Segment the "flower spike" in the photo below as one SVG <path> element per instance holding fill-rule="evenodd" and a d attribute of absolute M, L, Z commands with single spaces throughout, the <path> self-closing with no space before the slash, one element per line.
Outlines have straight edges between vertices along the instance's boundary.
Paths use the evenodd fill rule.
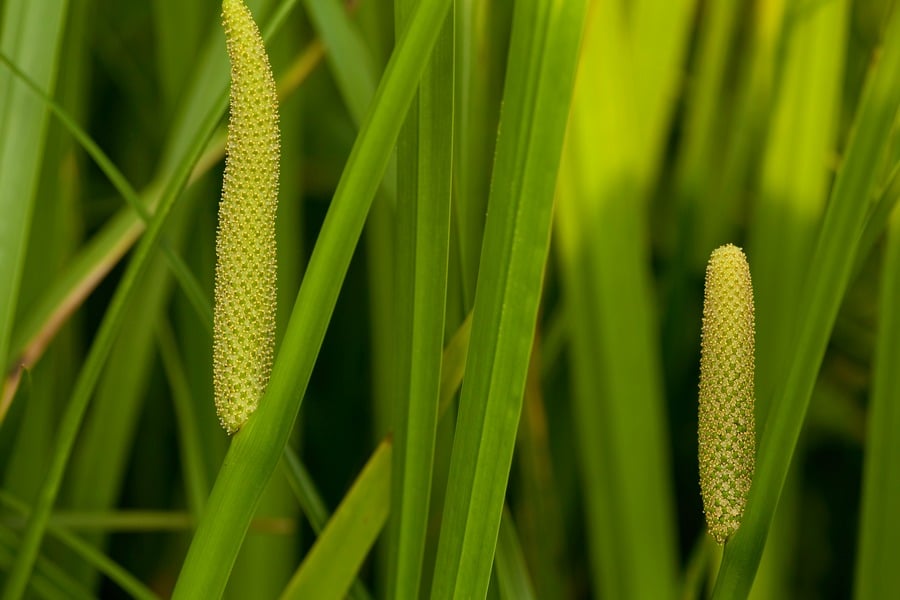
<path fill-rule="evenodd" d="M 229 434 L 236 432 L 256 408 L 268 382 L 273 359 L 276 303 L 276 253 L 275 222 L 279 177 L 280 143 L 278 108 L 275 82 L 260 32 L 243 0 L 222 0 L 222 16 L 231 68 L 230 117 L 226 150 L 227 156 L 216 243 L 215 301 L 213 354 L 215 403 L 220 422 Z"/>
<path fill-rule="evenodd" d="M 753 292 L 748 262 L 743 252 L 734 245 L 728 244 L 713 251 L 707 266 L 703 312 L 699 404 L 699 458 L 700 484 L 708 531 L 722 545 L 739 527 L 754 471 L 755 447 L 754 402 L 755 331 Z"/>

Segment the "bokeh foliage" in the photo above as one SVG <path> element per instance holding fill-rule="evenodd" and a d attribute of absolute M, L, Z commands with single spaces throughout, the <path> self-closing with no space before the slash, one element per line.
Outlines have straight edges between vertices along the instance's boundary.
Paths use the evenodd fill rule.
<path fill-rule="evenodd" d="M 712 249 L 730 241 L 748 252 L 756 299 L 758 472 L 744 525 L 726 547 L 718 586 L 723 598 L 885 598 L 900 594 L 900 574 L 889 558 L 900 555 L 900 481 L 898 304 L 900 161 L 900 8 L 891 0 L 537 0 L 531 1 L 247 0 L 263 32 L 280 89 L 283 148 L 278 223 L 278 349 L 268 405 L 233 439 L 219 429 L 212 403 L 211 306 L 217 202 L 221 188 L 228 67 L 216 0 L 0 0 L 0 349 L 5 371 L 0 408 L 0 563 L 7 597 L 169 596 L 194 543 L 179 591 L 224 588 L 228 597 L 457 596 L 572 598 L 700 597 L 712 589 L 720 559 L 705 530 L 698 486 L 696 417 L 703 268 Z"/>

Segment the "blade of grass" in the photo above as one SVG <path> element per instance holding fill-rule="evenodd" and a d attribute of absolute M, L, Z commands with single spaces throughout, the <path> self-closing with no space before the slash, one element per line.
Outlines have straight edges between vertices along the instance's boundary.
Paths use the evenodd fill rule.
<path fill-rule="evenodd" d="M 86 532 L 95 532 L 106 531 L 136 533 L 146 533 L 162 531 L 182 532 L 189 531 L 197 525 L 188 512 L 175 511 L 126 510 L 112 512 L 94 511 L 89 512 L 75 511 L 56 511 L 50 515 L 49 525 Z M 296 531 L 296 521 L 288 518 L 258 517 L 251 522 L 250 529 L 255 532 L 289 535 Z M 21 528 L 28 520 L 18 517 L 7 517 L 3 522 Z"/>
<path fill-rule="evenodd" d="M 2 597 L 11 599 L 19 597 L 25 588 L 40 546 L 50 513 L 55 500 L 80 426 L 103 365 L 111 350 L 117 334 L 123 322 L 124 310 L 135 291 L 137 282 L 144 274 L 162 231 L 169 212 L 186 184 L 194 165 L 213 132 L 227 101 L 223 75 L 220 86 L 222 93 L 209 95 L 207 87 L 202 96 L 190 95 L 185 109 L 181 114 L 183 119 L 199 118 L 184 130 L 195 134 L 193 138 L 176 136 L 171 140 L 170 154 L 164 154 L 162 165 L 163 172 L 169 174 L 158 208 L 146 233 L 143 237 L 115 293 L 81 372 L 61 423 L 55 452 L 24 535 L 21 547 L 5 585 Z M 220 62 L 219 67 L 227 74 L 225 59 L 212 54 L 211 63 Z M 205 71 L 197 82 L 209 83 Z M 174 153 L 180 159 L 168 163 Z M 296 0 L 284 0 L 284 5 L 290 5 Z"/>
<path fill-rule="evenodd" d="M 82 233 L 80 154 L 69 133 L 51 117 L 48 124 L 33 211 L 17 305 L 15 328 L 20 317 L 43 292 L 47 284 L 79 243 Z M 12 458 L 11 469 L 4 481 L 4 487 L 29 499 L 35 496 L 52 449 L 58 415 L 76 374 L 79 360 L 76 353 L 78 332 L 76 326 L 64 331 L 45 364 L 32 373 L 32 387 L 28 400 L 31 405 L 24 411 L 27 416 L 17 427 L 19 439 Z M 60 70 L 53 92 L 60 103 L 81 114 L 86 103 L 87 42 L 85 1 L 71 2 L 67 11 L 64 41 L 59 51 L 66 67 Z M 8 385 L 7 394 L 14 393 L 15 385 Z M 65 557 L 56 556 L 65 568 Z"/>
<path fill-rule="evenodd" d="M 36 562 L 36 572 L 31 587 L 45 598 L 52 599 L 92 600 L 93 596 L 87 588 L 64 571 L 61 567 L 40 555 Z M 4 527 L 0 527 L 0 542 L 6 551 L 3 562 L 9 561 L 9 553 L 14 554 L 16 546 L 18 542 L 16 534 Z"/>
<path fill-rule="evenodd" d="M 783 299 L 799 297 L 833 174 L 827 159 L 836 145 L 843 88 L 848 2 L 834 1 L 809 9 L 793 3 L 786 17 L 780 72 L 780 84 L 774 96 L 769 136 L 762 150 L 762 173 L 749 234 L 749 256 L 754 282 L 757 332 L 756 415 L 758 423 L 765 422 L 772 391 L 790 357 L 790 346 L 799 306 Z M 793 545 L 796 493 L 789 493 L 800 485 L 789 478 L 775 516 L 772 542 L 765 547 L 751 598 L 784 597 L 789 586 Z"/>
<path fill-rule="evenodd" d="M 195 311 L 191 310 L 183 296 L 176 294 L 173 299 L 174 307 L 172 324 L 181 353 L 181 359 L 190 390 L 196 422 L 205 475 L 208 485 L 205 501 L 227 450 L 228 436 L 223 436 L 214 405 L 209 399 L 213 397 L 212 340 L 208 324 L 198 324 Z M 200 211 L 194 222 L 190 238 L 187 242 L 185 256 L 189 258 L 193 270 L 204 284 L 207 297 L 213 298 L 215 255 L 215 240 L 217 221 L 215 210 Z"/>
<path fill-rule="evenodd" d="M 285 134 L 281 139 L 281 164 L 285 166 L 279 176 L 279 198 L 276 221 L 277 273 L 276 349 L 281 342 L 290 314 L 286 307 L 290 306 L 298 291 L 307 259 L 304 231 L 306 204 L 303 187 L 305 175 L 299 165 L 305 164 L 304 149 L 306 123 L 314 112 L 306 110 L 307 94 L 298 94 L 279 105 L 280 127 Z M 290 579 L 302 557 L 301 548 L 307 536 L 256 535 L 248 535 L 237 558 L 226 595 L 235 598 L 277 598 Z M 301 509 L 294 498 L 287 479 L 276 476 L 271 479 L 256 511 L 256 517 L 264 516 L 300 518 Z M 286 32 L 275 39 L 270 47 L 270 59 L 274 65 L 285 62 L 302 49 L 301 42 L 313 35 L 300 14 L 286 25 Z M 292 442 L 299 445 L 303 436 L 302 423 L 296 427 Z"/>
<path fill-rule="evenodd" d="M 19 438 L 22 434 L 22 425 L 26 416 L 26 407 L 30 400 L 33 390 L 33 381 L 31 371 L 25 370 L 19 372 L 23 383 L 17 383 L 15 395 L 12 399 L 11 408 L 5 416 L 3 424 L 0 428 L 0 480 L 7 481 L 9 467 L 14 461 L 13 451 L 19 443 Z"/>
<path fill-rule="evenodd" d="M 749 234 L 749 256 L 754 282 L 757 332 L 756 415 L 758 422 L 765 422 L 772 391 L 790 354 L 790 343 L 800 307 L 783 299 L 799 296 L 823 212 L 832 175 L 827 159 L 837 142 L 846 43 L 845 36 L 848 2 L 834 1 L 805 10 L 795 3 L 786 17 L 780 72 L 780 84 L 771 102 L 773 107 L 768 138 L 762 150 L 762 173 Z M 791 501 L 797 496 L 788 492 L 799 485 L 788 481 L 775 517 L 774 538 L 763 554 L 752 597 L 767 598 L 786 595 L 790 576 L 794 529 L 792 522 L 796 514 Z"/>
<path fill-rule="evenodd" d="M 844 56 L 847 2 L 836 0 L 823 5 L 803 18 L 792 20 L 788 32 L 783 80 L 775 106 L 769 138 L 763 152 L 764 161 L 760 192 L 755 208 L 749 255 L 753 271 L 757 326 L 757 394 L 760 399 L 757 408 L 757 418 L 764 423 L 769 398 L 776 381 L 780 380 L 779 368 L 787 362 L 798 306 L 783 299 L 799 296 L 827 196 L 831 175 L 826 159 L 836 140 Z"/>
<path fill-rule="evenodd" d="M 24 589 L 41 543 L 49 515 L 58 492 L 73 446 L 90 399 L 100 375 L 104 362 L 108 357 L 124 319 L 125 309 L 137 288 L 136 284 L 146 271 L 168 215 L 187 180 L 194 162 L 199 156 L 218 119 L 218 113 L 205 122 L 205 134 L 198 137 L 181 167 L 175 174 L 147 231 L 143 237 L 113 297 L 78 379 L 70 401 L 62 418 L 55 453 L 24 535 L 21 548 L 5 585 L 3 597 L 10 600 L 19 597 Z"/>
<path fill-rule="evenodd" d="M 0 226 L 0 358 L 7 356 L 12 333 L 34 198 L 37 190 L 37 178 L 41 165 L 48 120 L 46 108 L 42 104 L 34 102 L 30 90 L 5 71 L 0 73 L 0 150 L 0 212 L 3 216 Z M 44 89 L 54 90 L 59 50 L 62 44 L 68 4 L 68 0 L 9 0 L 3 7 L 2 29 L 0 33 L 0 51 L 27 73 Z M 1 414 L 6 408 L 0 407 Z"/>
<path fill-rule="evenodd" d="M 138 214 L 129 208 L 122 208 L 72 260 L 68 268 L 53 283 L 35 307 L 24 316 L 14 332 L 8 364 L 34 365 L 59 328 L 136 241 L 144 229 Z M 167 142 L 167 146 L 154 179 L 142 193 L 143 203 L 150 213 L 158 203 L 159 193 L 183 158 L 185 140 L 197 135 L 197 128 L 212 111 L 223 115 L 228 98 L 211 92 L 225 89 L 228 70 L 222 53 L 210 48 L 222 46 L 221 34 L 217 27 L 218 37 L 214 36 L 201 54 L 202 58 Z M 321 50 L 314 42 L 289 70 L 284 88 L 286 93 L 299 85 L 321 57 Z M 214 165 L 224 155 L 224 133 L 219 143 L 211 144 L 203 156 L 203 163 L 197 166 L 191 176 L 191 183 Z M 286 14 L 299 0 L 282 0 L 277 16 Z M 263 36 L 268 39 L 277 32 L 280 21 L 273 18 Z M 262 8 L 275 0 L 249 0 L 250 6 Z"/>
<path fill-rule="evenodd" d="M 514 524 L 512 516 L 508 509 L 504 507 L 499 528 L 497 545 L 498 549 L 495 565 L 497 580 L 501 598 L 512 600 L 532 600 L 536 598 L 531 582 L 524 556 Z M 499 550 L 503 548 L 503 553 Z"/>
<path fill-rule="evenodd" d="M 900 70 L 900 10 L 894 9 L 885 31 L 881 53 L 867 80 L 843 163 L 838 173 L 815 249 L 800 303 L 805 309 L 797 328 L 797 336 L 790 368 L 776 388 L 758 452 L 757 468 L 741 527 L 727 545 L 714 592 L 716 598 L 744 597 L 749 592 L 800 432 L 810 397 L 838 309 L 849 279 L 872 192 L 875 185 L 879 164 L 887 145 L 900 102 L 900 85 L 895 76 Z"/>
<path fill-rule="evenodd" d="M 573 412 L 586 515 L 589 556 L 594 594 L 605 597 L 672 598 L 676 591 L 676 539 L 665 412 L 653 308 L 645 196 L 651 187 L 645 149 L 638 144 L 640 129 L 632 80 L 651 74 L 633 74 L 628 52 L 624 13 L 619 3 L 603 3 L 594 8 L 586 36 L 565 149 L 556 215 L 563 287 L 570 331 L 574 385 Z M 645 568 L 654 564 L 655 575 L 648 578 Z"/>
<path fill-rule="evenodd" d="M 519 479 L 519 490 L 516 514 L 534 583 L 534 595 L 541 598 L 563 598 L 567 596 L 566 575 L 562 568 L 565 561 L 565 522 L 560 508 L 559 489 L 556 484 L 550 450 L 547 410 L 542 388 L 543 329 L 536 337 L 530 360 L 516 448 Z M 502 547 L 513 548 L 498 544 L 496 563 L 507 560 L 501 551 Z M 501 522 L 501 537 L 504 526 Z"/>
<path fill-rule="evenodd" d="M 394 372 L 394 314 L 393 249 L 397 177 L 393 153 L 381 182 L 380 191 L 370 208 L 365 232 L 366 258 L 368 271 L 372 366 L 372 396 L 374 408 L 374 431 L 376 439 L 386 434 L 391 425 L 392 396 L 391 377 Z M 360 127 L 371 104 L 378 78 L 378 69 L 373 54 L 342 4 L 337 0 L 305 0 L 305 6 L 314 26 L 328 49 L 327 59 L 341 96 L 355 125 Z"/>
<path fill-rule="evenodd" d="M 387 596 L 393 598 L 417 598 L 419 593 L 429 513 L 433 460 L 438 417 L 449 247 L 451 177 L 453 138 L 453 15 L 451 11 L 439 36 L 398 140 L 398 192 L 396 216 L 394 319 L 395 369 L 393 400 L 393 478 Z M 394 2 L 395 30 L 401 38 L 416 0 Z"/>
<path fill-rule="evenodd" d="M 900 163 L 897 163 L 891 171 L 887 181 L 876 199 L 874 207 L 866 220 L 865 228 L 861 237 L 859 249 L 855 262 L 853 272 L 859 273 L 876 243 L 884 232 L 885 228 L 894 209 L 900 199 Z"/>
<path fill-rule="evenodd" d="M 507 54 L 513 2 L 480 2 L 473 0 L 457 0 L 455 7 L 455 43 L 454 90 L 455 96 L 454 129 L 454 230 L 458 240 L 459 271 L 461 292 L 462 312 L 470 311 L 473 305 L 490 183 L 491 164 L 496 140 L 503 78 Z"/>
<path fill-rule="evenodd" d="M 900 502 L 900 463 L 895 459 L 900 453 L 900 392 L 900 327 L 897 310 L 900 305 L 900 209 L 894 209 L 889 228 L 887 249 L 884 260 L 880 299 L 880 317 L 871 396 L 869 409 L 861 512 L 854 598 L 865 600 L 890 597 L 900 589 L 900 572 L 896 567 L 900 536 L 900 521 L 896 509 Z"/>
<path fill-rule="evenodd" d="M 60 591 L 53 584 L 40 574 L 36 574 L 30 583 L 30 587 L 35 597 L 42 598 L 46 600 L 65 599 Z M 14 555 L 14 548 L 11 546 L 8 547 L 0 540 L 0 568 L 7 569 L 12 564 Z"/>
<path fill-rule="evenodd" d="M 164 253 L 157 253 L 151 258 L 147 271 L 135 285 L 137 289 L 125 306 L 122 321 L 125 334 L 116 336 L 108 360 L 97 383 L 91 406 L 81 425 L 77 442 L 73 447 L 61 496 L 66 504 L 84 510 L 111 510 L 121 495 L 130 462 L 133 457 L 135 440 L 140 428 L 157 353 L 154 341 L 157 320 L 163 316 L 171 295 L 173 283 Z M 200 193 L 201 189 L 192 189 L 174 209 L 166 229 L 167 244 L 171 250 L 170 256 L 176 256 L 174 249 L 182 246 L 192 224 L 197 200 L 191 196 Z M 105 547 L 105 535 L 95 535 L 88 539 L 99 547 Z"/>
<path fill-rule="evenodd" d="M 314 533 L 319 535 L 331 516 L 312 478 L 294 450 L 286 445 L 282 464 L 284 473 Z"/>
<path fill-rule="evenodd" d="M 754 4 L 752 11 L 752 29 L 749 41 L 744 44 L 745 51 L 737 55 L 735 69 L 737 79 L 733 113 L 728 119 L 728 129 L 721 132 L 723 149 L 717 150 L 721 157 L 721 166 L 710 169 L 707 196 L 718 199 L 715 210 L 704 210 L 694 214 L 698 222 L 693 226 L 699 237 L 693 244 L 696 251 L 688 268 L 699 274 L 700 265 L 704 264 L 711 249 L 733 241 L 745 223 L 743 198 L 757 175 L 758 164 L 769 129 L 778 82 L 784 68 L 784 49 L 786 33 L 784 26 L 787 0 L 768 0 Z M 675 367 L 687 370 L 685 364 Z"/>
<path fill-rule="evenodd" d="M 79 178 L 73 161 L 67 164 L 66 159 L 74 149 L 70 137 L 52 118 L 49 123 L 33 208 L 34 217 L 28 238 L 22 277 L 19 290 L 17 318 L 40 294 L 47 280 L 77 244 L 81 219 L 77 198 Z M 71 330 L 60 339 L 60 344 L 48 357 L 48 361 L 32 372 L 29 406 L 19 411 L 25 416 L 16 426 L 16 446 L 10 449 L 9 468 L 3 480 L 4 488 L 24 498 L 33 499 L 41 483 L 41 476 L 49 463 L 58 415 L 62 406 L 63 397 L 71 386 L 77 366 Z M 62 102 L 69 102 L 74 109 L 81 92 L 77 91 L 81 68 L 61 69 L 55 92 Z M 82 12 L 75 3 L 70 9 L 62 57 L 78 52 L 79 17 Z M 0 403 L 8 406 L 16 385 L 7 385 L 5 398 Z"/>
<path fill-rule="evenodd" d="M 169 175 L 151 224 L 142 239 L 115 293 L 80 374 L 60 426 L 55 454 L 23 537 L 22 546 L 5 585 L 3 596 L 10 599 L 18 597 L 24 589 L 42 540 L 44 531 L 89 400 L 123 321 L 124 310 L 135 290 L 137 281 L 143 276 L 160 236 L 168 214 L 184 187 L 195 163 L 213 132 L 227 101 L 227 93 L 224 87 L 227 72 L 226 59 L 213 53 L 205 64 L 214 73 L 219 67 L 223 73 L 220 86 L 222 92 L 217 96 L 201 88 L 204 94 L 190 94 L 181 119 L 199 118 L 183 130 L 176 126 L 176 131 L 195 133 L 194 137 L 176 136 L 171 140 L 170 154 L 164 154 L 161 169 Z M 196 82 L 209 83 L 207 73 L 203 72 Z M 284 5 L 290 5 L 297 0 L 284 0 Z M 177 154 L 181 160 L 172 161 L 172 154 Z"/>
<path fill-rule="evenodd" d="M 185 489 L 188 506 L 193 517 L 199 521 L 210 487 L 207 479 L 196 416 L 193 409 L 193 401 L 176 339 L 168 320 L 163 318 L 156 325 L 156 342 L 170 388 L 171 394 L 177 417 L 180 447 L 185 481 Z"/>
<path fill-rule="evenodd" d="M 214 22 L 213 14 L 215 3 L 189 2 L 185 3 L 178 0 L 159 0 L 151 5 L 155 36 L 156 62 L 164 105 L 168 108 L 173 107 L 180 91 L 181 91 L 190 72 L 190 61 L 186 61 L 185 57 L 194 56 L 199 49 L 197 41 L 202 39 L 200 33 Z"/>
<path fill-rule="evenodd" d="M 87 562 L 105 575 L 133 597 L 143 600 L 151 600 L 158 597 L 125 569 L 100 552 L 93 546 L 59 526 L 52 523 L 48 527 L 48 533 L 73 550 Z M 20 515 L 27 516 L 29 510 L 26 504 L 14 498 L 5 492 L 0 491 L 0 502 Z"/>
<path fill-rule="evenodd" d="M 294 450 L 286 445 L 282 462 L 283 471 L 314 532 L 320 534 L 330 516 L 327 508 L 316 488 L 315 483 Z M 439 419 L 443 418 L 448 409 L 453 396 L 460 386 L 465 365 L 465 359 L 471 328 L 471 314 L 454 334 L 444 350 L 441 365 L 442 378 L 441 391 L 441 400 L 439 410 Z"/>
<path fill-rule="evenodd" d="M 457 330 L 451 337 L 444 351 L 441 366 L 441 372 L 439 414 L 443 415 L 450 406 L 456 393 L 461 385 L 465 372 L 472 326 L 472 313 L 470 312 Z"/>
<path fill-rule="evenodd" d="M 689 111 L 685 118 L 684 146 L 680 150 L 676 167 L 676 208 L 679 217 L 675 223 L 679 230 L 679 248 L 686 253 L 681 259 L 689 262 L 681 268 L 686 268 L 695 263 L 689 261 L 701 254 L 700 264 L 704 264 L 708 253 L 705 249 L 697 249 L 692 247 L 696 242 L 693 232 L 688 229 L 705 210 L 716 210 L 715 204 L 724 200 L 716 198 L 705 198 L 704 191 L 710 166 L 716 162 L 720 129 L 723 121 L 722 112 L 718 108 L 729 63 L 730 51 L 743 4 L 738 2 L 706 4 L 699 32 L 696 73 L 692 79 L 693 84 L 688 91 Z"/>
<path fill-rule="evenodd" d="M 518 4 L 515 9 L 504 99 L 474 311 L 470 355 L 460 401 L 459 417 L 454 441 L 432 593 L 433 598 L 479 598 L 487 593 L 503 504 L 516 435 L 548 247 L 552 201 L 587 2 L 576 0 L 562 3 L 541 2 Z"/>
<path fill-rule="evenodd" d="M 175 597 L 217 597 L 221 594 L 264 485 L 276 467 L 290 434 L 341 286 L 371 203 L 387 164 L 401 124 L 396 113 L 403 113 L 409 105 L 449 7 L 449 0 L 419 4 L 408 29 L 392 57 L 347 163 L 312 254 L 281 348 L 275 361 L 267 391 L 257 411 L 234 438 L 189 551 L 175 590 Z"/>
<path fill-rule="evenodd" d="M 139 195 L 112 161 L 94 141 L 75 121 L 64 108 L 58 104 L 29 77 L 22 71 L 4 54 L 0 52 L 0 61 L 35 94 L 41 99 L 92 159 L 123 198 L 136 213 L 145 226 L 151 218 Z M 202 293 L 199 285 L 190 270 L 178 254 L 176 254 L 168 240 L 164 240 L 161 245 L 166 261 L 188 298 L 201 316 L 213 315 L 211 305 Z"/>
<path fill-rule="evenodd" d="M 343 99 L 354 121 L 358 125 L 363 121 L 376 90 L 377 82 L 377 71 L 372 55 L 361 36 L 350 19 L 342 3 L 334 0 L 303 0 L 305 8 L 313 25 L 323 41 L 326 51 L 326 59 L 330 66 Z M 386 185 L 393 187 L 392 177 L 385 177 Z"/>
<path fill-rule="evenodd" d="M 312 478 L 294 450 L 289 445 L 285 447 L 281 463 L 283 472 L 302 510 L 314 532 L 317 536 L 321 534 L 331 516 Z M 353 582 L 347 595 L 353 600 L 370 600 L 371 596 L 361 582 L 357 579 Z"/>
<path fill-rule="evenodd" d="M 631 47 L 634 58 L 635 86 L 635 98 L 639 106 L 638 114 L 642 116 L 639 125 L 642 129 L 643 148 L 641 155 L 648 173 L 655 172 L 666 146 L 665 140 L 683 76 L 683 64 L 694 22 L 697 0 L 680 0 L 665 2 L 654 0 L 640 0 L 634 3 L 631 30 Z"/>
<path fill-rule="evenodd" d="M 282 594 L 281 599 L 297 598 L 338 599 L 344 598 L 366 556 L 372 547 L 386 521 L 390 510 L 392 445 L 389 438 L 380 444 L 311 549 Z"/>
<path fill-rule="evenodd" d="M 333 0 L 304 0 L 305 7 L 326 48 L 326 59 L 336 80 L 342 98 L 355 124 L 359 127 L 364 121 L 376 91 L 378 72 L 371 53 L 361 36 L 350 19 L 350 16 L 340 2 Z M 386 202 L 392 207 L 396 204 L 396 167 L 392 159 L 388 165 L 381 185 L 381 189 L 386 198 Z"/>
<path fill-rule="evenodd" d="M 330 517 L 328 510 L 310 475 L 294 450 L 287 445 L 284 451 L 282 465 L 284 473 L 314 532 L 319 535 Z M 441 366 L 442 378 L 440 407 L 438 412 L 439 420 L 443 418 L 449 408 L 453 396 L 460 386 L 465 365 L 465 359 L 471 328 L 471 313 L 461 327 L 456 331 L 443 351 Z M 453 373 L 458 373 L 459 377 L 454 377 Z M 448 373 L 450 378 L 445 378 Z"/>
<path fill-rule="evenodd" d="M 727 215 L 737 199 L 721 197 L 713 193 L 711 175 L 721 171 L 723 130 L 728 123 L 726 110 L 731 106 L 720 101 L 725 90 L 734 41 L 737 35 L 740 13 L 747 3 L 735 2 L 703 3 L 698 22 L 694 52 L 685 89 L 685 113 L 682 118 L 680 139 L 673 166 L 670 200 L 660 206 L 658 222 L 661 230 L 661 245 L 668 264 L 661 287 L 665 296 L 662 306 L 662 326 L 667 384 L 672 387 L 674 381 L 693 368 L 686 360 L 697 347 L 686 350 L 684 340 L 695 340 L 694 332 L 685 326 L 693 320 L 684 318 L 685 313 L 700 312 L 687 284 L 689 277 L 705 264 L 709 250 L 705 243 L 706 233 L 702 228 L 708 225 L 706 215 Z"/>

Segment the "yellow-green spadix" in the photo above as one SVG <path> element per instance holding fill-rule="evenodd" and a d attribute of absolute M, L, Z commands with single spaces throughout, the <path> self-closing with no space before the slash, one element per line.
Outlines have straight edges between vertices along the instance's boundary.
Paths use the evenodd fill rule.
<path fill-rule="evenodd" d="M 231 68 L 230 115 L 226 151 L 226 164 L 216 244 L 214 332 L 214 388 L 217 413 L 223 427 L 230 433 L 236 432 L 256 408 L 268 382 L 273 358 L 276 302 L 276 256 L 275 223 L 278 190 L 280 147 L 278 108 L 275 83 L 259 30 L 243 0 L 222 0 L 222 16 Z"/>
<path fill-rule="evenodd" d="M 754 470 L 755 451 L 754 403 L 755 327 L 753 294 L 749 266 L 743 251 L 729 243 L 713 251 L 707 266 L 703 310 L 699 404 L 699 465 L 701 490 L 708 531 L 721 545 L 734 533 L 740 525 Z"/>

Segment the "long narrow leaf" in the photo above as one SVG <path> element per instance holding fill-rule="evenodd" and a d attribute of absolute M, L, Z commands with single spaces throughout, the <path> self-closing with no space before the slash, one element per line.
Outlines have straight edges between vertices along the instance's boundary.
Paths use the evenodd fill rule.
<path fill-rule="evenodd" d="M 779 374 L 778 367 L 786 363 L 798 310 L 797 304 L 783 301 L 799 294 L 827 197 L 829 183 L 832 175 L 824 158 L 835 145 L 845 43 L 847 3 L 841 0 L 828 3 L 812 13 L 810 17 L 797 20 L 789 30 L 783 81 L 775 106 L 771 132 L 765 149 L 761 192 L 755 206 L 749 257 L 754 280 L 757 327 L 757 392 L 761 400 L 758 415 L 764 422 L 767 401 Z"/>
<path fill-rule="evenodd" d="M 50 535 L 57 538 L 63 543 L 104 574 L 135 598 L 143 600 L 151 600 L 158 597 L 126 570 L 101 553 L 94 547 L 83 540 L 57 525 L 52 524 L 47 527 Z M 0 492 L 0 502 L 21 515 L 28 515 L 28 506 L 4 492 Z"/>
<path fill-rule="evenodd" d="M 884 47 L 877 63 L 871 71 L 862 97 L 844 161 L 834 185 L 800 302 L 804 312 L 798 325 L 793 357 L 785 379 L 778 383 L 759 448 L 756 472 L 741 526 L 726 548 L 714 593 L 715 598 L 732 598 L 746 596 L 752 584 L 765 542 L 799 436 L 816 378 L 837 313 L 849 279 L 872 192 L 877 180 L 879 163 L 884 154 L 900 103 L 900 83 L 895 76 L 900 70 L 900 10 L 894 10 L 884 34 Z"/>
<path fill-rule="evenodd" d="M 503 510 L 498 536 L 498 553 L 495 565 L 498 584 L 502 598 L 512 600 L 534 600 L 535 596 L 525 562 L 525 558 L 519 540 L 511 514 L 507 509 Z M 499 551 L 502 546 L 503 552 Z"/>
<path fill-rule="evenodd" d="M 432 592 L 434 598 L 483 598 L 487 591 L 518 424 L 541 288 L 544 263 L 548 252 L 550 219 L 553 196 L 587 3 L 576 1 L 520 3 L 516 6 L 501 120 L 475 304 L 468 366 L 461 397 Z"/>
<path fill-rule="evenodd" d="M 14 332 L 9 362 L 33 365 L 59 328 L 133 245 L 145 228 L 138 214 L 129 207 L 118 211 L 72 260 L 64 272 L 55 280 L 36 304 L 23 315 Z M 169 136 L 154 179 L 140 194 L 149 214 L 158 203 L 160 193 L 184 158 L 184 153 L 191 139 L 200 134 L 199 129 L 212 112 L 222 115 L 227 105 L 226 88 L 228 71 L 226 61 L 220 49 L 223 43 L 220 28 L 216 27 L 217 36 L 213 36 L 204 47 L 190 86 L 182 102 Z M 312 43 L 286 75 L 282 92 L 290 91 L 302 82 L 322 55 L 320 45 Z M 206 172 L 224 155 L 224 135 L 204 153 L 191 175 L 192 182 L 202 173 Z M 268 39 L 277 32 L 284 16 L 299 0 L 281 0 L 278 12 L 265 29 L 263 38 Z M 269 7 L 274 0 L 247 0 L 253 10 Z M 192 296 L 196 296 L 192 284 L 183 286 Z"/>
<path fill-rule="evenodd" d="M 428 521 L 433 462 L 438 416 L 449 245 L 453 115 L 453 78 L 446 75 L 453 72 L 453 14 L 447 18 L 398 140 L 397 240 L 395 244 L 395 327 L 396 369 L 394 401 L 394 459 L 388 597 L 418 598 Z M 395 2 L 396 31 L 402 35 L 409 15 L 416 2 Z"/>
<path fill-rule="evenodd" d="M 162 168 L 170 175 L 151 223 L 125 273 L 101 325 L 81 372 L 61 423 L 53 459 L 23 537 L 22 546 L 7 580 L 4 595 L 10 598 L 18 596 L 24 588 L 35 559 L 77 435 L 89 401 L 123 320 L 126 308 L 139 280 L 146 270 L 163 229 L 168 214 L 186 183 L 194 164 L 199 157 L 225 106 L 226 96 L 224 91 L 218 96 L 192 97 L 193 103 L 188 103 L 182 117 L 194 116 L 198 118 L 190 130 L 196 136 L 172 139 L 172 146 L 179 159 L 172 162 L 163 161 Z M 221 66 L 225 70 L 225 59 L 220 58 Z M 165 158 L 172 161 L 170 153 Z"/>
<path fill-rule="evenodd" d="M 357 571 L 374 543 L 386 521 L 390 508 L 392 444 L 386 439 L 377 449 L 309 552 L 282 595 L 283 600 L 291 599 L 314 598 L 324 600 L 343 598 L 356 577 Z"/>
<path fill-rule="evenodd" d="M 264 485 L 274 471 L 291 431 L 339 292 L 367 213 L 389 159 L 390 151 L 399 133 L 400 123 L 396 116 L 408 107 L 449 8 L 449 0 L 420 4 L 411 19 L 409 28 L 391 59 L 368 116 L 354 146 L 314 249 L 280 350 L 276 358 L 268 388 L 258 410 L 234 438 L 191 546 L 175 590 L 175 597 L 217 597 L 221 594 Z"/>
<path fill-rule="evenodd" d="M 4 69 L 0 74 L 0 189 L 0 277 L 0 360 L 5 361 L 12 333 L 31 219 L 31 212 L 36 192 L 47 128 L 47 109 L 42 104 L 34 101 L 31 91 Z M 35 81 L 42 89 L 53 90 L 56 82 L 58 55 L 62 42 L 69 0 L 10 0 L 1 7 L 0 52 L 7 56 Z M 0 414 L 6 411 L 0 406 Z"/>
<path fill-rule="evenodd" d="M 37 503 L 27 526 L 20 551 L 9 577 L 4 593 L 10 598 L 16 598 L 24 588 L 38 552 L 52 507 L 55 500 L 78 432 L 90 399 L 100 375 L 104 363 L 108 357 L 118 332 L 124 321 L 125 310 L 136 288 L 136 284 L 146 271 L 169 212 L 187 180 L 194 162 L 200 155 L 208 137 L 214 129 L 216 119 L 206 121 L 206 135 L 198 137 L 194 147 L 164 195 L 163 200 L 126 271 L 108 310 L 80 375 L 62 420 L 52 463 L 44 481 Z"/>
<path fill-rule="evenodd" d="M 671 598 L 675 591 L 677 563 L 665 415 L 649 271 L 649 249 L 645 232 L 647 217 L 645 196 L 652 185 L 644 149 L 637 142 L 642 127 L 633 94 L 633 79 L 652 77 L 653 73 L 634 73 L 629 58 L 624 14 L 619 4 L 603 2 L 594 8 L 586 35 L 564 157 L 556 216 L 564 291 L 571 330 L 574 395 L 573 413 L 583 485 L 592 581 L 597 596 Z M 655 577 L 646 577 L 647 564 L 655 565 Z"/>
<path fill-rule="evenodd" d="M 896 510 L 900 503 L 900 438 L 897 434 L 900 429 L 900 361 L 900 319 L 896 309 L 900 304 L 900 210 L 895 209 L 890 224 L 881 285 L 879 330 L 875 359 L 873 383 L 869 409 L 860 528 L 860 537 L 856 568 L 855 597 L 859 600 L 872 600 L 891 597 L 900 593 L 900 571 L 896 567 L 896 558 L 900 549 L 900 519 Z"/>

